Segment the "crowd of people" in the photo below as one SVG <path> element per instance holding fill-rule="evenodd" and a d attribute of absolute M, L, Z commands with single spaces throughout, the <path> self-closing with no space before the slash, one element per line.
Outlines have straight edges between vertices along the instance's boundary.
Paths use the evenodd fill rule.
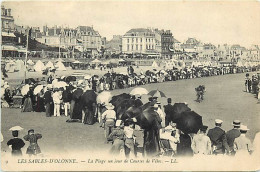
<path fill-rule="evenodd" d="M 260 96 L 259 92 L 260 88 L 260 77 L 259 72 L 257 76 L 257 74 L 253 74 L 251 78 L 250 77 L 249 73 L 247 73 L 245 79 L 245 90 L 246 92 L 254 94 L 257 98 L 258 99 L 258 103 L 260 103 Z"/>
<path fill-rule="evenodd" d="M 170 119 L 171 99 L 168 99 L 168 105 L 163 107 L 160 102 L 157 101 L 156 96 L 152 96 L 145 105 L 141 100 L 141 96 L 137 95 L 130 97 L 133 102 L 132 106 L 136 111 L 140 110 L 144 113 L 153 114 L 153 120 L 149 121 L 150 125 L 140 124 L 141 119 L 137 117 L 131 117 L 124 119 L 118 117 L 118 111 L 112 103 L 107 102 L 103 104 L 104 110 L 97 109 L 96 94 L 106 90 L 111 90 L 119 88 L 124 88 L 152 83 L 196 78 L 235 73 L 233 67 L 211 68 L 213 67 L 199 68 L 193 68 L 186 68 L 179 70 L 169 70 L 151 71 L 141 72 L 138 76 L 134 71 L 129 69 L 127 74 L 121 74 L 110 72 L 101 77 L 96 75 L 78 80 L 74 76 L 64 77 L 66 76 L 59 77 L 51 75 L 45 80 L 28 80 L 23 85 L 12 91 L 10 91 L 8 83 L 4 83 L 5 90 L 3 99 L 8 105 L 12 105 L 14 95 L 22 95 L 22 112 L 45 112 L 47 117 L 60 117 L 62 114 L 71 118 L 66 122 L 80 122 L 86 124 L 93 124 L 98 121 L 104 129 L 106 142 L 113 142 L 111 153 L 115 155 L 123 154 L 127 157 L 131 156 L 136 157 L 139 150 L 145 156 L 158 156 L 162 154 L 173 156 L 192 156 L 198 154 L 208 155 L 215 154 L 234 154 L 240 152 L 252 153 L 253 148 L 249 139 L 245 136 L 248 129 L 238 121 L 234 121 L 234 130 L 226 133 L 221 127 L 223 121 L 217 119 L 215 122 L 216 127 L 209 130 L 206 135 L 207 126 L 200 125 L 198 133 L 188 133 L 179 129 L 178 124 Z M 144 133 L 142 147 L 135 135 L 135 131 L 142 128 Z M 204 93 L 206 87 L 201 85 L 197 91 Z M 248 80 L 246 82 L 248 91 L 252 90 Z M 85 98 L 92 99 L 84 104 Z M 26 137 L 25 140 L 29 141 L 31 137 Z M 17 137 L 16 132 L 13 137 Z M 133 114 L 138 113 L 134 111 Z"/>

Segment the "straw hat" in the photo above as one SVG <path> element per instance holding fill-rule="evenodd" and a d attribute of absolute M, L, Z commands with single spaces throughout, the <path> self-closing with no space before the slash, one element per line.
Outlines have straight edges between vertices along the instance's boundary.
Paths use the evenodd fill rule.
<path fill-rule="evenodd" d="M 105 107 L 109 110 L 114 109 L 114 106 L 110 103 L 106 104 Z"/>
<path fill-rule="evenodd" d="M 235 126 L 239 127 L 241 124 L 242 123 L 238 120 L 234 120 L 232 124 L 234 126 Z"/>
<path fill-rule="evenodd" d="M 241 132 L 242 131 L 247 131 L 250 130 L 246 127 L 248 126 L 242 125 L 240 127 Z"/>

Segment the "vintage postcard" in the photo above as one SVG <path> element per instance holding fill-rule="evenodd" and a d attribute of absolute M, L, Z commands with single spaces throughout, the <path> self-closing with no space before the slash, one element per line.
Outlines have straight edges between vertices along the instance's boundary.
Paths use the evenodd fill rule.
<path fill-rule="evenodd" d="M 260 1 L 178 1 L 116 0 L 112 1 L 94 0 L 21 1 L 1 1 L 1 170 L 6 171 L 211 171 L 260 171 L 260 58 Z"/>

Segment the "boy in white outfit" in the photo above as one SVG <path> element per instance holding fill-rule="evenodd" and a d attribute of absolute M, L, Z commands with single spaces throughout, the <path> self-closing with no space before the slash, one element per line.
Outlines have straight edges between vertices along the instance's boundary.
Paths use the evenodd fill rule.
<path fill-rule="evenodd" d="M 55 90 L 54 91 L 54 92 L 52 96 L 53 97 L 54 107 L 54 116 L 57 117 L 55 116 L 60 116 L 60 108 L 61 100 L 62 96 L 59 90 L 57 89 Z"/>

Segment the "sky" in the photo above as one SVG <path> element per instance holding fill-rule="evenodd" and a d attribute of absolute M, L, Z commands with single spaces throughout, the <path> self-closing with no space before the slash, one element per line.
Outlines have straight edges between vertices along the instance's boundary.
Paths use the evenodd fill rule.
<path fill-rule="evenodd" d="M 239 44 L 248 47 L 253 44 L 260 44 L 260 2 L 252 1 L 244 1 L 236 2 L 232 1 L 226 2 L 216 1 L 214 2 L 204 1 L 197 2 L 191 1 L 105 1 L 97 1 L 21 1 L 6 1 L 1 4 L 8 8 L 11 8 L 16 24 L 19 25 L 38 26 L 42 28 L 43 25 L 54 26 L 68 26 L 74 28 L 80 25 L 93 26 L 95 30 L 99 31 L 102 37 L 107 37 L 107 41 L 111 39 L 113 35 L 122 35 L 132 28 L 145 28 L 149 27 L 167 30 L 171 30 L 173 36 L 181 42 L 185 41 L 188 37 L 193 37 L 205 43 L 222 44 L 226 43 L 231 44 Z"/>

